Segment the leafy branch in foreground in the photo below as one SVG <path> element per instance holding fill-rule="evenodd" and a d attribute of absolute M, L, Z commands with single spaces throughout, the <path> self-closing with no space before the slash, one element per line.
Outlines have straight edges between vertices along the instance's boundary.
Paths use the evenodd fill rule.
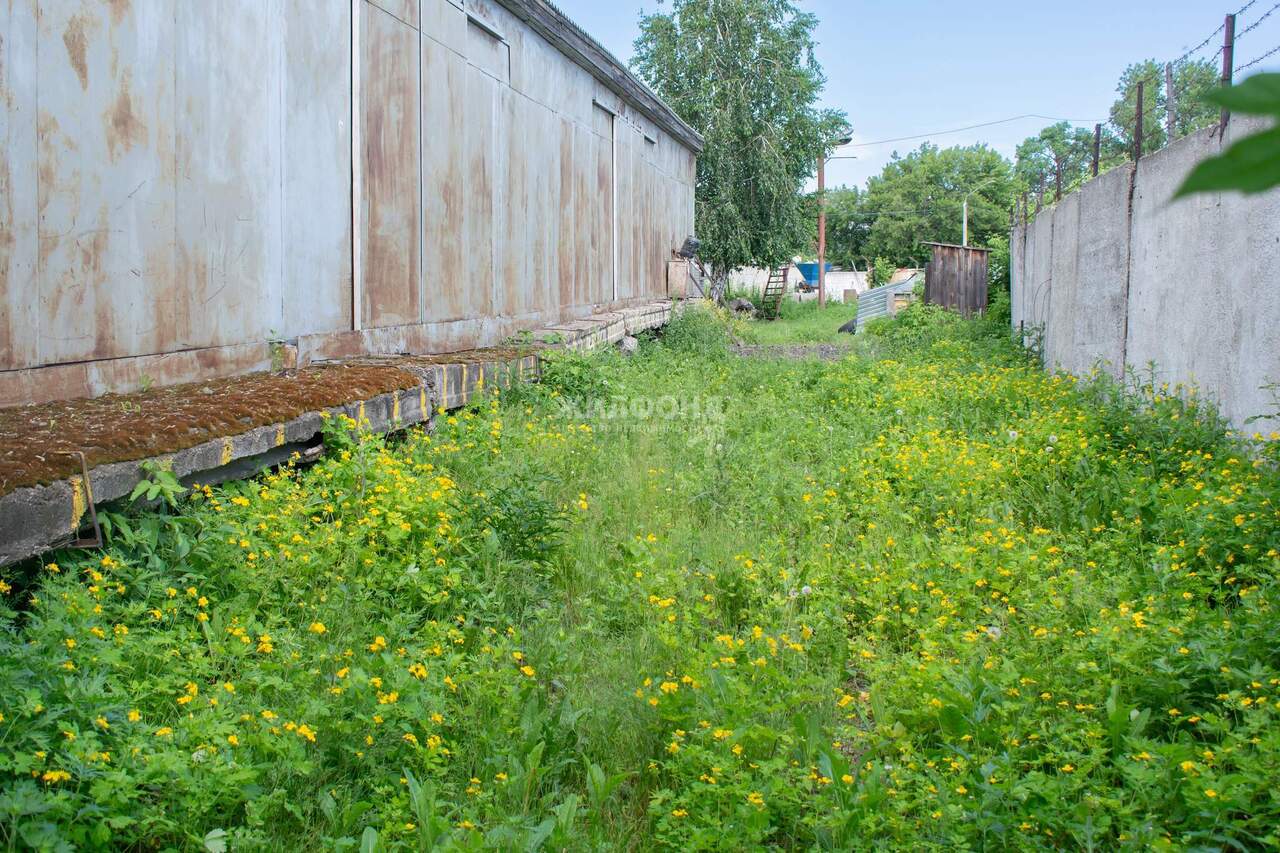
<path fill-rule="evenodd" d="M 1246 137 L 1234 143 L 1224 152 L 1199 164 L 1190 174 L 1176 193 L 1175 199 L 1196 193 L 1237 190 L 1249 194 L 1259 193 L 1280 185 L 1280 125 Z M 1253 115 L 1271 116 L 1280 121 L 1280 73 L 1260 73 L 1248 78 L 1238 85 L 1213 92 L 1205 97 L 1208 101 L 1236 112 Z"/>

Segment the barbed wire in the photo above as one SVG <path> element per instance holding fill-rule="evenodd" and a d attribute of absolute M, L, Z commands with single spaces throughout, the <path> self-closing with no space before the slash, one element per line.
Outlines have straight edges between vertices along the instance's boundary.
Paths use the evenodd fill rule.
<path fill-rule="evenodd" d="M 1173 60 L 1172 65 L 1177 66 L 1187 60 L 1205 47 L 1218 35 L 1224 31 L 1225 27 L 1225 22 L 1200 43 L 1186 52 L 1176 60 Z M 1215 53 L 1221 53 L 1221 45 Z"/>
<path fill-rule="evenodd" d="M 1176 59 L 1161 65 L 1170 65 L 1176 70 L 1205 48 L 1218 36 L 1224 32 L 1226 25 L 1226 20 L 1198 44 L 1186 51 Z M 1253 30 L 1280 8 L 1279 1 L 1265 13 L 1241 32 L 1235 34 L 1234 40 L 1238 41 L 1241 37 Z M 1224 52 L 1225 45 L 1219 45 L 1213 53 L 1199 61 L 1211 62 Z M 1256 4 L 1258 0 L 1251 0 L 1235 12 L 1234 16 L 1238 18 Z M 1143 78 L 1143 82 L 1161 82 L 1160 76 Z"/>
<path fill-rule="evenodd" d="M 1278 2 L 1245 29 L 1235 35 L 1235 40 L 1237 42 L 1265 21 L 1278 9 L 1280 9 L 1280 2 Z"/>
<path fill-rule="evenodd" d="M 1243 65 L 1238 66 L 1234 69 L 1234 73 L 1239 73 L 1259 63 L 1280 52 L 1280 44 L 1270 50 L 1247 63 Z"/>

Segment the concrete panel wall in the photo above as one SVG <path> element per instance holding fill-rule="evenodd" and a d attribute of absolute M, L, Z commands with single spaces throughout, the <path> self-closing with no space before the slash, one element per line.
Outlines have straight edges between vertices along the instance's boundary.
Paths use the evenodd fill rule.
<path fill-rule="evenodd" d="M 693 228 L 694 153 L 686 136 L 659 128 L 643 93 L 618 94 L 616 74 L 604 74 L 569 43 L 582 36 L 548 34 L 545 7 L 502 0 L 248 0 L 192 4 L 171 0 L 104 4 L 91 0 L 0 0 L 0 354 L 0 405 L 26 401 L 42 385 L 38 371 L 60 366 L 48 397 L 72 396 L 235 372 L 263 363 L 268 338 L 304 338 L 314 354 L 395 347 L 456 349 L 493 343 L 513 326 L 551 322 L 612 303 L 632 300 L 665 295 L 665 262 Z M 351 45 L 353 7 L 358 15 L 359 45 Z M 362 148 L 352 154 L 352 116 Z M 108 359 L 110 370 L 83 368 Z M 359 89 L 352 92 L 353 55 Z"/>
<path fill-rule="evenodd" d="M 1043 312 L 1046 318 L 1044 343 L 1045 353 L 1054 353 L 1056 359 L 1067 363 L 1072 360 L 1077 294 L 1077 269 L 1080 207 L 1078 195 L 1072 194 L 1056 205 L 1052 213 L 1048 259 L 1050 284 L 1044 289 Z"/>
<path fill-rule="evenodd" d="M 1194 166 L 1240 137 L 1267 126 L 1259 120 L 1234 117 L 1223 141 L 1214 128 L 1189 136 L 1131 166 L 1122 167 L 1094 180 L 1013 232 L 1013 322 L 1043 327 L 1046 366 L 1083 374 L 1102 361 L 1117 376 L 1128 366 L 1144 373 L 1153 364 L 1157 381 L 1197 388 L 1239 426 L 1250 417 L 1280 410 L 1280 400 L 1263 386 L 1280 381 L 1280 209 L 1280 190 L 1249 197 L 1234 193 L 1203 194 L 1172 202 L 1173 193 Z"/>
<path fill-rule="evenodd" d="M 1074 279 L 1075 301 L 1073 344 L 1071 352 L 1055 353 L 1054 361 L 1081 375 L 1101 363 L 1114 369 L 1124 361 L 1122 349 L 1125 330 L 1125 298 L 1128 263 L 1127 208 L 1131 168 L 1123 167 L 1113 170 L 1088 183 L 1077 193 L 1080 209 L 1077 249 L 1077 267 Z"/>

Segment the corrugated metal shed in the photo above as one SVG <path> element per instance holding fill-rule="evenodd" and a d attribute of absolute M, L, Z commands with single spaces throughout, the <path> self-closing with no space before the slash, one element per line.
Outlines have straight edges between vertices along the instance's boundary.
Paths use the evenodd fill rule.
<path fill-rule="evenodd" d="M 917 284 L 923 281 L 924 275 L 918 272 L 906 280 L 896 283 L 873 288 L 862 294 L 858 299 L 857 329 L 861 330 L 867 322 L 875 318 L 890 316 L 894 311 L 894 298 L 903 295 L 910 295 Z"/>

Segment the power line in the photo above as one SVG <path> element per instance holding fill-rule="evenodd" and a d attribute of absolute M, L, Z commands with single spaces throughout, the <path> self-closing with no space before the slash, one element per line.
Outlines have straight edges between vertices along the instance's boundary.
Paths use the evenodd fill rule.
<path fill-rule="evenodd" d="M 1210 44 L 1215 37 L 1225 32 L 1226 20 L 1198 44 L 1184 52 L 1181 56 L 1167 64 L 1176 67 L 1181 65 Z M 1237 34 L 1234 38 L 1238 41 L 1240 37 L 1256 27 L 1280 7 L 1279 2 L 1266 13 L 1242 32 Z M 1256 4 L 1257 0 L 1250 0 L 1233 14 L 1238 18 Z M 1221 44 L 1214 53 L 1202 61 L 1211 62 L 1224 50 Z M 1158 75 L 1153 77 L 1143 78 L 1142 82 L 1158 84 L 1162 82 Z"/>
<path fill-rule="evenodd" d="M 1049 121 L 1065 121 L 1079 124 L 1094 123 L 1096 119 L 1079 119 L 1059 118 L 1036 114 L 1025 114 L 995 121 L 981 123 L 954 129 L 861 143 L 854 143 L 841 147 L 865 147 L 926 138 L 957 133 L 1031 118 Z"/>
<path fill-rule="evenodd" d="M 1102 123 L 1110 120 L 1060 118 L 1036 114 L 1024 114 L 1003 119 L 980 123 L 959 128 L 859 143 L 853 143 L 839 147 L 846 148 L 869 147 L 947 135 L 1029 119 L 1035 119 L 1058 122 L 1063 121 L 1080 124 Z M 1224 32 L 1226 21 L 1199 43 L 1168 64 L 1177 67 L 1210 44 L 1216 36 Z M 1280 8 L 1280 2 L 1278 2 L 1235 37 L 1237 41 L 1257 27 Z M 1243 65 L 1235 68 L 1235 72 L 1243 71 L 1280 52 L 1279 46 Z M 1250 0 L 1234 13 L 1236 17 L 1244 15 L 1258 0 Z M 1141 82 L 1159 84 L 1164 83 L 1160 76 L 1143 78 Z M 1221 45 L 1214 54 L 1204 61 L 1210 61 L 1224 50 Z M 1175 96 L 1182 97 L 1187 91 L 1178 91 Z"/>

